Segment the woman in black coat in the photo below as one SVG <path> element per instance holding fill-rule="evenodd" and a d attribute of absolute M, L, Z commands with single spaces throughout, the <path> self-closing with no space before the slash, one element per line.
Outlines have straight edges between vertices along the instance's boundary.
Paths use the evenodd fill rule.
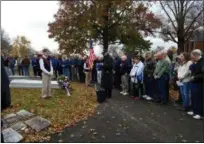
<path fill-rule="evenodd" d="M 10 107 L 11 103 L 10 91 L 9 84 L 10 83 L 9 80 L 8 76 L 4 67 L 4 60 L 2 56 L 1 57 L 1 111 L 9 107 Z M 1 142 L 3 143 L 4 141 L 2 133 L 1 134 Z M 1 128 L 3 125 L 2 120 L 1 122 Z"/>
<path fill-rule="evenodd" d="M 113 79 L 113 60 L 109 54 L 107 53 L 106 53 L 103 60 L 103 64 L 102 77 L 101 85 L 105 90 L 105 94 L 107 98 L 111 98 L 112 96 Z"/>
<path fill-rule="evenodd" d="M 2 56 L 1 57 L 1 110 L 5 109 L 10 106 L 11 102 L 10 91 L 9 84 L 10 84 L 8 76 L 4 67 L 4 60 Z"/>

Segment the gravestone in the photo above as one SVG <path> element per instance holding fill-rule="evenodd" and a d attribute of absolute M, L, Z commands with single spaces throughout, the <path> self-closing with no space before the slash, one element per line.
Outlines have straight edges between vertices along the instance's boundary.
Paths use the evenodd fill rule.
<path fill-rule="evenodd" d="M 28 76 L 21 76 L 17 75 L 13 75 L 8 77 L 10 78 L 8 79 L 12 80 L 17 79 L 21 79 L 34 80 L 39 80 L 42 78 L 38 76 L 32 76 L 34 77 Z"/>
<path fill-rule="evenodd" d="M 22 135 L 21 135 L 17 132 L 11 128 L 6 128 L 8 129 L 4 129 L 2 132 L 4 138 L 4 142 L 7 143 L 15 143 L 19 142 L 23 139 Z"/>
<path fill-rule="evenodd" d="M 10 83 L 10 87 L 13 88 L 42 88 L 42 80 L 35 80 L 19 79 L 13 79 Z M 56 81 L 51 81 L 51 88 L 58 89 L 59 87 L 58 82 Z"/>
<path fill-rule="evenodd" d="M 32 116 L 34 116 L 34 114 L 29 112 L 25 110 L 21 110 L 16 113 L 19 117 L 20 116 L 21 119 L 26 119 Z"/>
<path fill-rule="evenodd" d="M 11 126 L 12 129 L 16 131 L 18 131 L 22 129 L 22 128 L 26 128 L 27 127 L 23 122 L 19 122 Z"/>
<path fill-rule="evenodd" d="M 19 116 L 13 113 L 6 115 L 4 118 L 5 123 L 10 124 L 18 121 L 20 118 Z"/>
<path fill-rule="evenodd" d="M 37 131 L 38 132 L 48 127 L 51 123 L 51 122 L 45 119 L 38 116 L 39 117 L 35 117 L 29 120 L 25 121 L 25 123 L 33 129 Z"/>

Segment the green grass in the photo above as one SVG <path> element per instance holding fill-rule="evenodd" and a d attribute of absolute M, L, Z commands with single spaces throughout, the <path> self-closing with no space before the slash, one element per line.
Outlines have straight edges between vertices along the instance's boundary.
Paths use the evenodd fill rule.
<path fill-rule="evenodd" d="M 61 131 L 63 128 L 68 127 L 73 125 L 77 122 L 88 117 L 88 116 L 93 114 L 97 105 L 96 100 L 95 92 L 93 88 L 86 89 L 83 84 L 73 83 L 72 84 L 73 89 L 75 90 L 71 93 L 71 97 L 67 97 L 65 91 L 60 89 L 52 89 L 52 98 L 48 99 L 41 99 L 41 89 L 11 89 L 12 103 L 13 107 L 5 110 L 2 114 L 3 115 L 18 111 L 24 109 L 49 120 L 53 123 L 48 129 L 43 131 L 39 133 L 33 132 L 35 131 L 30 131 L 30 133 L 23 134 L 25 138 L 23 142 L 29 142 L 42 140 L 48 138 L 47 136 L 55 132 Z"/>

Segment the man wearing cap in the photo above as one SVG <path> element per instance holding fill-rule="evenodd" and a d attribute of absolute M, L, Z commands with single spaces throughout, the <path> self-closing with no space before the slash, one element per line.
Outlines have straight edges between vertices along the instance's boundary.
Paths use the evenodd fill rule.
<path fill-rule="evenodd" d="M 40 68 L 42 72 L 42 96 L 40 97 L 45 98 L 51 97 L 51 77 L 53 74 L 53 68 L 51 60 L 49 57 L 49 51 L 48 49 L 44 49 L 42 50 L 43 54 L 39 62 L 40 62 Z"/>
<path fill-rule="evenodd" d="M 166 52 L 163 48 L 162 50 L 158 51 L 156 55 L 156 56 L 158 60 L 154 73 L 154 78 L 155 78 L 157 82 L 157 86 L 158 96 L 156 99 L 156 102 L 158 102 L 162 104 L 166 104 L 168 101 L 168 92 L 167 94 L 168 89 L 169 75 L 170 69 L 170 65 L 169 61 L 166 57 Z"/>
<path fill-rule="evenodd" d="M 191 95 L 192 107 L 192 111 L 189 111 L 188 114 L 193 116 L 194 119 L 201 119 L 201 118 L 203 115 L 203 111 L 204 107 L 203 103 L 204 103 L 203 97 L 203 93 L 204 71 L 204 60 L 202 56 L 202 52 L 198 49 L 194 49 L 191 54 L 191 58 L 193 62 L 194 63 L 190 66 L 191 74 Z"/>

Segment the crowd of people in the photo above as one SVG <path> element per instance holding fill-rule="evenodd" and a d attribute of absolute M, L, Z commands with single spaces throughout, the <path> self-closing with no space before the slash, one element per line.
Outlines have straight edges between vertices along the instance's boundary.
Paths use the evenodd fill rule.
<path fill-rule="evenodd" d="M 154 52 L 147 52 L 141 56 L 139 53 L 134 54 L 131 56 L 124 54 L 121 56 L 113 57 L 107 51 L 103 57 L 98 57 L 94 60 L 93 65 L 91 65 L 88 56 L 75 55 L 68 58 L 66 55 L 56 57 L 52 55 L 49 56 L 49 61 L 51 61 L 51 65 L 53 70 L 53 74 L 55 78 L 61 75 L 67 76 L 70 81 L 78 81 L 85 84 L 88 87 L 95 83 L 100 84 L 105 90 L 105 94 L 107 98 L 112 98 L 112 89 L 115 88 L 121 90 L 120 94 L 127 96 L 132 96 L 133 100 L 144 99 L 149 100 L 164 105 L 168 103 L 169 99 L 169 94 L 171 82 L 173 81 L 173 85 L 178 88 L 179 98 L 181 101 L 183 106 L 182 110 L 193 116 L 196 119 L 200 119 L 203 115 L 204 104 L 203 95 L 204 58 L 201 51 L 197 49 L 192 51 L 190 54 L 184 52 L 177 56 L 175 52 L 167 51 L 163 48 L 159 48 Z M 42 73 L 47 73 L 41 65 L 40 59 L 42 59 L 42 55 L 35 55 L 30 59 L 27 57 L 23 58 L 19 57 L 16 61 L 12 56 L 4 57 L 4 63 L 7 73 L 15 74 L 15 66 L 17 67 L 19 75 L 29 76 L 29 67 L 32 66 L 34 75 L 42 77 Z"/>

